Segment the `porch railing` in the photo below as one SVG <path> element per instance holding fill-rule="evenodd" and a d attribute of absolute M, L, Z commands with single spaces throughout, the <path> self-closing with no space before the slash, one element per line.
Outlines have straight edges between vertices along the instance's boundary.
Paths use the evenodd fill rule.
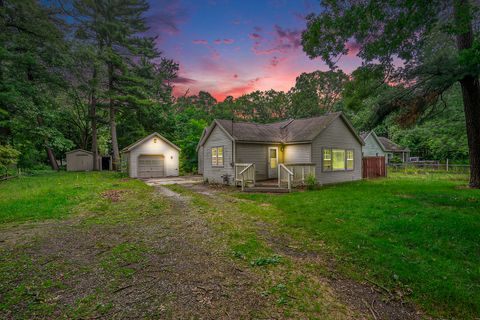
<path fill-rule="evenodd" d="M 236 185 L 239 181 L 243 192 L 246 184 L 247 183 L 251 182 L 254 186 L 255 184 L 255 164 L 253 163 L 236 163 L 235 166 L 235 181 Z"/>
<path fill-rule="evenodd" d="M 293 186 L 304 185 L 306 182 L 309 176 L 316 177 L 315 170 L 315 164 L 311 163 L 286 163 L 288 164 L 281 164 L 291 172 L 291 181 L 290 181 Z M 285 175 L 280 175 L 281 171 L 279 171 L 279 186 L 282 183 L 288 183 Z"/>
<path fill-rule="evenodd" d="M 294 173 L 282 163 L 281 162 L 278 166 L 278 188 L 282 187 L 282 184 L 286 182 L 288 190 L 291 191 L 292 185 L 292 181 Z"/>

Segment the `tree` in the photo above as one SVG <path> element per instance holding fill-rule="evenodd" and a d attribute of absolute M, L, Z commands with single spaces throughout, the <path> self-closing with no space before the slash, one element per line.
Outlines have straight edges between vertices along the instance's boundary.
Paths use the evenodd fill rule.
<path fill-rule="evenodd" d="M 340 69 L 335 71 L 315 71 L 311 73 L 302 73 L 296 80 L 295 86 L 290 90 L 289 94 L 291 101 L 291 106 L 289 111 L 290 117 L 303 117 L 314 116 L 332 112 L 336 103 L 340 100 L 344 84 L 348 79 L 347 75 Z"/>
<path fill-rule="evenodd" d="M 62 72 L 64 57 L 68 50 L 68 46 L 64 38 L 65 25 L 64 20 L 60 19 L 58 10 L 53 6 L 44 6 L 33 0 L 11 0 L 0 2 L 0 110 L 7 114 L 7 119 L 2 121 L 3 131 L 12 136 L 13 143 L 20 145 L 45 149 L 49 163 L 53 169 L 58 169 L 54 150 L 63 150 L 71 144 L 54 125 L 58 115 L 57 111 L 60 107 L 54 99 L 58 90 L 63 90 L 65 83 Z M 26 148 L 20 149 L 23 157 L 32 153 Z"/>
<path fill-rule="evenodd" d="M 74 5 L 78 16 L 83 20 L 82 29 L 84 35 L 96 44 L 107 69 L 107 89 L 110 128 L 114 170 L 118 169 L 120 159 L 117 132 L 117 112 L 124 107 L 132 107 L 148 103 L 144 89 L 145 84 L 142 78 L 137 76 L 131 69 L 136 67 L 139 62 L 143 63 L 147 59 L 157 58 L 159 54 L 155 47 L 155 38 L 144 35 L 149 30 L 146 25 L 145 14 L 149 7 L 146 0 L 115 0 L 109 1 L 77 0 Z"/>
<path fill-rule="evenodd" d="M 387 81 L 405 84 L 405 90 L 378 105 L 375 121 L 379 121 L 393 112 L 401 111 L 400 120 L 411 122 L 436 107 L 443 94 L 456 83 L 460 84 L 462 92 L 470 161 L 470 187 L 480 189 L 480 56 L 479 29 L 472 27 L 479 23 L 478 4 L 472 0 L 432 1 L 407 1 L 383 2 L 368 0 L 360 2 L 351 0 L 343 1 L 325 0 L 321 2 L 323 9 L 319 15 L 312 14 L 307 17 L 307 28 L 302 35 L 302 44 L 305 51 L 310 58 L 320 57 L 333 69 L 340 56 L 354 49 L 358 50 L 357 55 L 367 63 L 375 62 L 381 64 L 388 73 Z"/>

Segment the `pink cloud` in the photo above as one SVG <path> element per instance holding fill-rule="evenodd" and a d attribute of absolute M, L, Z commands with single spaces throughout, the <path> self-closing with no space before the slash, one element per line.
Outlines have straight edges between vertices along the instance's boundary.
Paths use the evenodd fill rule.
<path fill-rule="evenodd" d="M 361 46 L 353 39 L 349 39 L 345 45 L 348 51 L 347 55 L 352 57 L 357 55 L 361 48 Z"/>
<path fill-rule="evenodd" d="M 258 40 L 262 38 L 261 37 L 258 33 L 251 33 L 249 36 L 250 38 L 254 40 Z"/>
<path fill-rule="evenodd" d="M 250 34 L 250 38 L 255 41 L 252 47 L 252 51 L 257 55 L 267 55 L 275 53 L 286 53 L 290 51 L 295 50 L 299 48 L 301 44 L 301 30 L 295 30 L 285 29 L 277 25 L 274 26 L 275 31 L 272 39 L 268 39 L 263 37 L 258 33 L 254 33 Z"/>
<path fill-rule="evenodd" d="M 203 44 L 201 45 L 205 44 L 208 44 L 208 40 L 202 39 L 196 39 L 192 41 L 192 43 L 197 44 Z"/>
<path fill-rule="evenodd" d="M 223 43 L 226 44 L 230 44 L 234 43 L 234 40 L 232 39 L 223 39 Z"/>
<path fill-rule="evenodd" d="M 212 42 L 215 44 L 221 44 L 222 42 L 222 40 L 220 39 L 216 39 Z"/>

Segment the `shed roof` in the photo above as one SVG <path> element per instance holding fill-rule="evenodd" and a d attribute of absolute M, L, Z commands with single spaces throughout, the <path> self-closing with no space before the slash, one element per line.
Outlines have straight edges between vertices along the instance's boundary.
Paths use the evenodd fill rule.
<path fill-rule="evenodd" d="M 347 126 L 360 143 L 364 144 L 363 140 L 359 137 L 346 117 L 340 112 L 327 114 L 323 116 L 300 119 L 290 119 L 268 124 L 261 124 L 250 122 L 235 122 L 231 120 L 223 120 L 215 119 L 211 126 L 206 129 L 200 141 L 198 146 L 203 145 L 215 126 L 217 125 L 233 140 L 240 142 L 271 143 L 292 143 L 309 142 L 313 140 L 337 118 L 341 118 L 345 122 Z"/>
<path fill-rule="evenodd" d="M 161 139 L 168 144 L 179 151 L 181 150 L 180 148 L 158 133 L 156 132 L 153 133 L 143 138 L 128 146 L 121 150 L 123 151 L 120 152 L 129 152 L 145 142 L 154 137 L 157 137 Z"/>
<path fill-rule="evenodd" d="M 66 152 L 66 154 L 77 152 L 82 152 L 87 153 L 93 155 L 93 152 L 82 149 L 76 149 Z"/>

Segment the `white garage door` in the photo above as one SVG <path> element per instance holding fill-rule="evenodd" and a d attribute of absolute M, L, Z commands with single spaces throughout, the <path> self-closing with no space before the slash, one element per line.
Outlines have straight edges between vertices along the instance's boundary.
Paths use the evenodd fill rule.
<path fill-rule="evenodd" d="M 138 161 L 138 176 L 142 178 L 150 178 L 163 177 L 165 176 L 164 161 L 164 155 L 140 155 Z"/>

